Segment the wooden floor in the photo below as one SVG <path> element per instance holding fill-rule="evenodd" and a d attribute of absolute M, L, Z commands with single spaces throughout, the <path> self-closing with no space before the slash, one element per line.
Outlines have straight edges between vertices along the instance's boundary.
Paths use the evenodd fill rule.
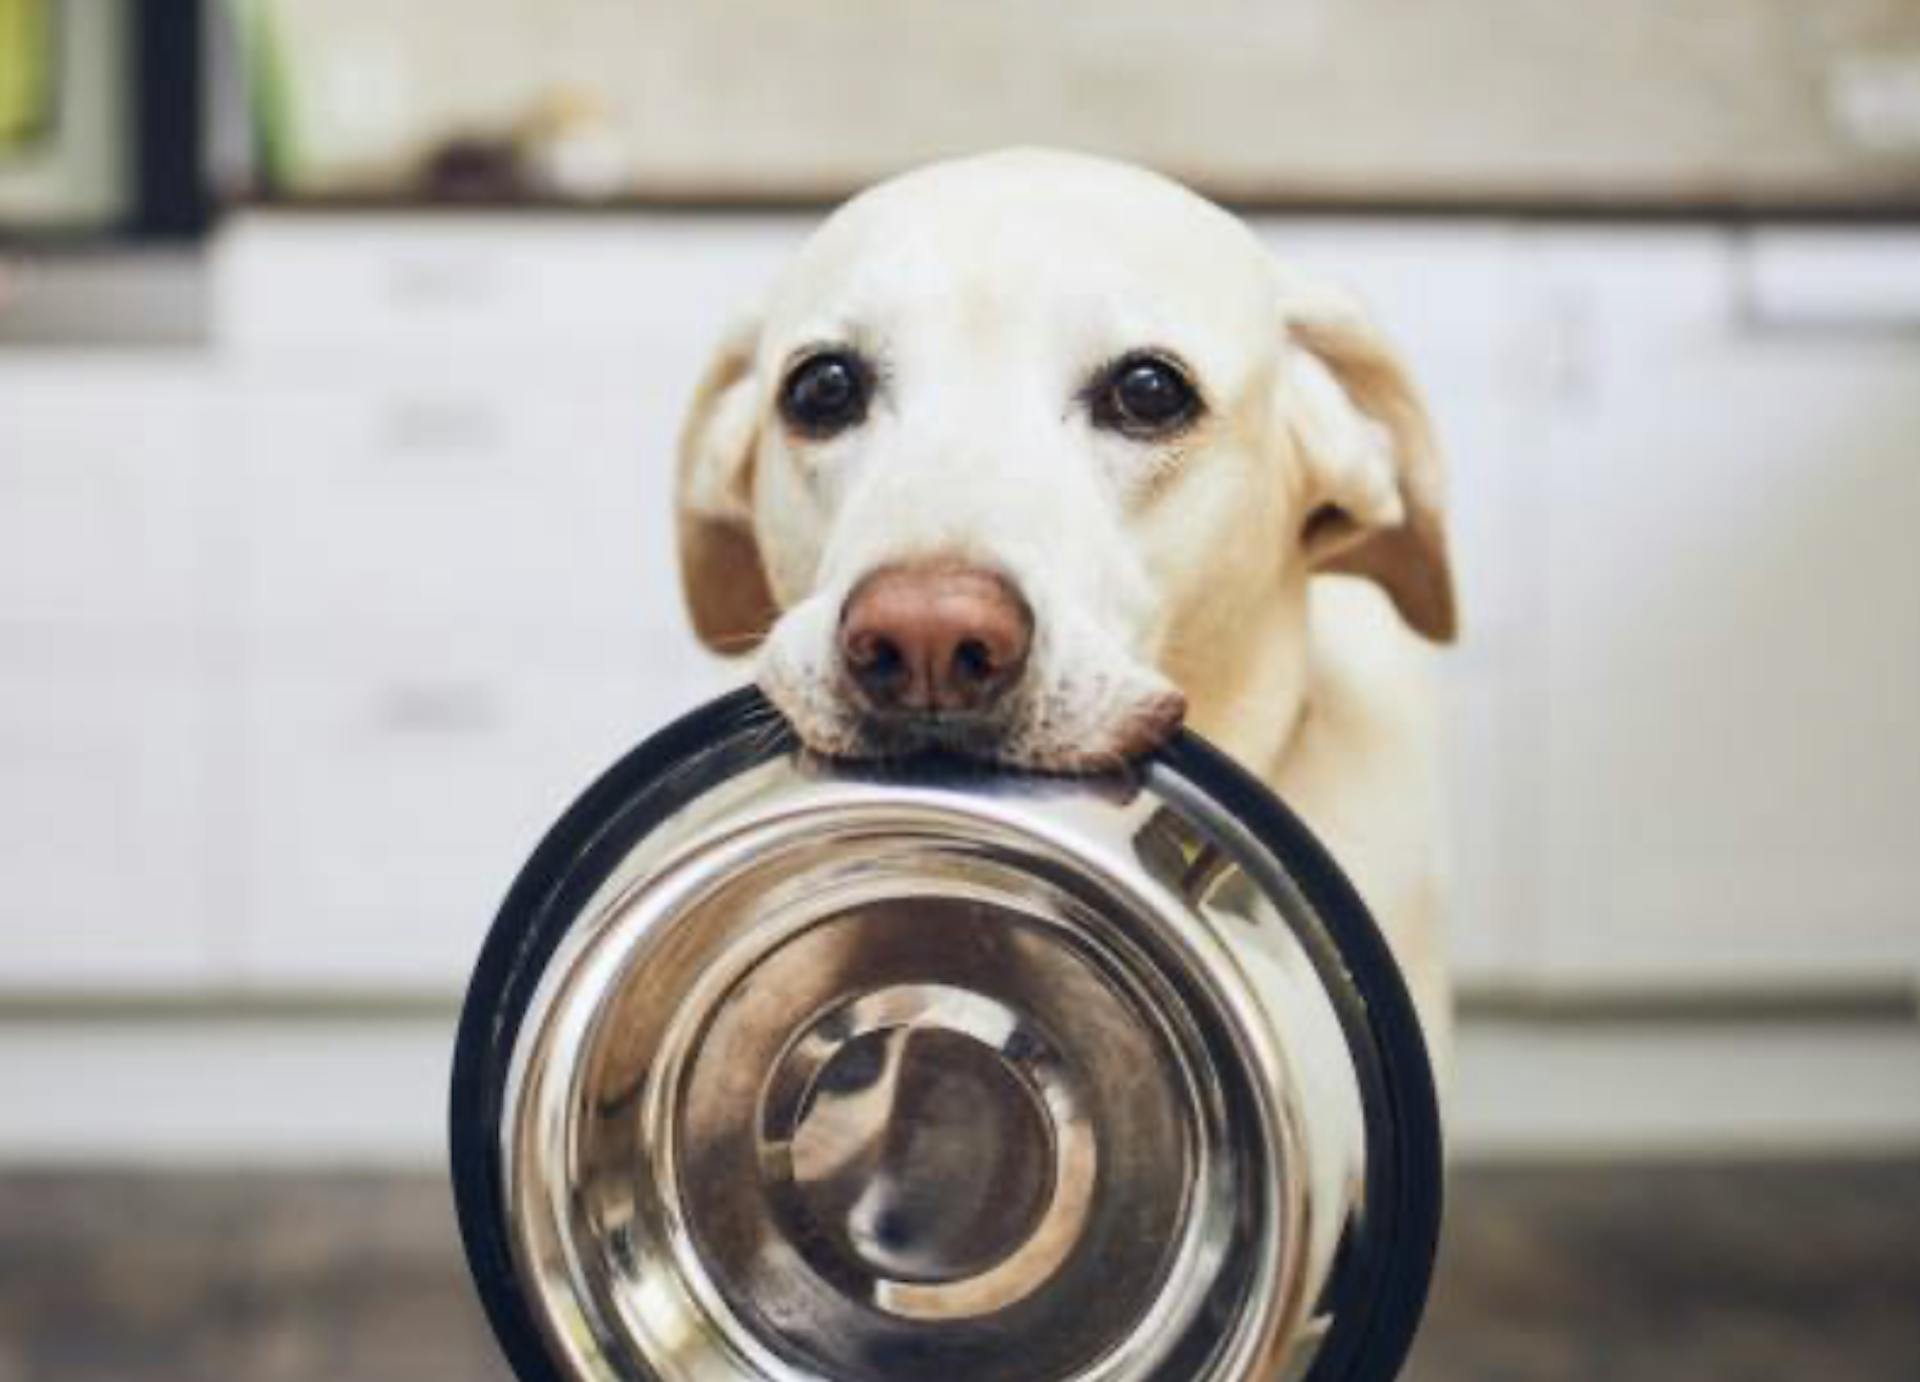
<path fill-rule="evenodd" d="M 1920 1377 L 1920 1163 L 1833 1166 L 1465 1172 L 1455 1185 L 1438 1291 L 1409 1378 L 1416 1382 L 1909 1382 Z M 57 1174 L 0 1176 L 0 1382 L 505 1382 L 469 1292 L 443 1187 L 431 1178 L 133 1177 Z"/>

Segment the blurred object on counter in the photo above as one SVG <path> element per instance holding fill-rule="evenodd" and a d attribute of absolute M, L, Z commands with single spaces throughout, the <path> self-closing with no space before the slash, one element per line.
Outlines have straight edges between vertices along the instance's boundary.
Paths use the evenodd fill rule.
<path fill-rule="evenodd" d="M 0 0 L 0 158 L 20 147 L 29 146 L 44 136 L 54 123 L 56 112 L 55 50 L 53 34 L 52 0 Z"/>
<path fill-rule="evenodd" d="M 591 201 L 617 198 L 630 190 L 626 151 L 606 103 L 588 88 L 560 86 L 542 94 L 505 134 L 468 133 L 452 136 L 428 152 L 418 178 L 422 192 L 436 201 L 496 202 L 520 199 Z"/>
<path fill-rule="evenodd" d="M 531 192 L 520 151 L 510 140 L 494 136 L 464 135 L 452 137 L 428 153 L 418 178 L 422 192 L 432 200 L 455 202 L 496 202 L 525 197 Z"/>
<path fill-rule="evenodd" d="M 592 200 L 616 197 L 630 187 L 631 171 L 627 148 L 609 103 L 589 86 L 559 85 L 544 93 L 519 123 L 515 133 L 535 186 L 547 195 L 573 199 Z"/>

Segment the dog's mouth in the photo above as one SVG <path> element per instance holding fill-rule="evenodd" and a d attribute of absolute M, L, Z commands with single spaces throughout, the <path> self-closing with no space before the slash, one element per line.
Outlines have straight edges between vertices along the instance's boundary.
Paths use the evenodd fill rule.
<path fill-rule="evenodd" d="M 1179 730 L 1184 720 L 1185 702 L 1176 692 L 1143 700 L 1089 732 L 1074 735 L 1055 732 L 1045 710 L 1022 702 L 986 712 L 931 711 L 878 713 L 857 703 L 847 706 L 842 732 L 816 745 L 802 727 L 802 740 L 830 756 L 855 760 L 900 760 L 925 756 L 954 758 L 985 766 L 1071 775 L 1087 775 L 1117 771 L 1158 749 Z"/>
<path fill-rule="evenodd" d="M 826 758 L 859 762 L 896 761 L 924 757 L 951 758 L 987 767 L 1067 775 L 1095 775 L 1119 771 L 1158 749 L 1181 728 L 1185 709 L 1183 698 L 1170 694 L 1155 699 L 1096 733 L 1076 734 L 1051 733 L 1046 719 L 940 712 L 877 715 L 862 711 L 827 716 L 786 713 L 790 725 L 805 748 Z"/>
<path fill-rule="evenodd" d="M 1088 776 L 1118 770 L 1163 745 L 1183 724 L 1187 704 L 1177 689 L 1148 664 L 1084 639 L 1051 657 L 1030 659 L 1012 685 L 990 688 L 992 695 L 931 694 L 917 685 L 903 696 L 887 685 L 863 686 L 849 671 L 834 642 L 822 638 L 822 622 L 831 630 L 839 607 L 823 602 L 804 602 L 784 615 L 760 651 L 755 679 L 807 750 L 831 760 L 884 760 L 935 754 L 1005 769 Z"/>
<path fill-rule="evenodd" d="M 856 750 L 849 756 L 869 758 L 901 758 L 934 752 L 987 763 L 1015 762 L 1009 750 L 1014 734 L 1012 721 L 1007 715 L 936 711 L 902 714 L 880 714 L 860 710 L 851 717 Z"/>

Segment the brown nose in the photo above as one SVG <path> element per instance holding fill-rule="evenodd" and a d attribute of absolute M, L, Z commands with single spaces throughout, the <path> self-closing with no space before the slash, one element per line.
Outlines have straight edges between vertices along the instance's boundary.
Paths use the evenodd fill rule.
<path fill-rule="evenodd" d="M 1006 579 L 990 571 L 958 564 L 887 566 L 867 576 L 854 588 L 841 613 L 839 652 L 848 675 L 873 709 L 884 712 L 977 712 L 989 708 L 1020 678 L 1032 642 L 1032 616 L 1024 600 Z"/>

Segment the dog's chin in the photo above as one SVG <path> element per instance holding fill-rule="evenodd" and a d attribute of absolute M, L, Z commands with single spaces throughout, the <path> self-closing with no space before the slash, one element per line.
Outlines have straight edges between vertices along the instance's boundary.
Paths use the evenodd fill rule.
<path fill-rule="evenodd" d="M 854 752 L 846 756 L 861 758 L 903 758 L 927 755 L 940 755 L 987 763 L 1009 763 L 1005 750 L 1012 736 L 1009 724 L 999 716 L 926 714 L 922 715 L 880 715 L 855 711 L 851 716 Z"/>
<path fill-rule="evenodd" d="M 1120 711 L 1088 722 L 1083 716 L 1036 714 L 1031 707 L 1016 706 L 1001 714 L 875 714 L 844 694 L 793 696 L 784 686 L 762 683 L 807 750 L 828 758 L 869 762 L 938 756 L 1009 769 L 1069 775 L 1091 775 L 1116 771 L 1159 748 L 1179 729 L 1185 714 L 1184 698 L 1172 690 L 1153 692 Z"/>
<path fill-rule="evenodd" d="M 813 595 L 792 606 L 776 622 L 760 648 L 754 670 L 756 682 L 807 749 L 828 759 L 876 760 L 937 753 L 1010 769 L 1085 776 L 1114 771 L 1162 746 L 1180 727 L 1187 711 L 1184 696 L 1158 669 L 1086 620 L 1060 613 L 1044 621 L 1024 679 L 990 709 L 968 714 L 904 716 L 875 714 L 838 664 L 836 631 L 841 602 Z"/>

